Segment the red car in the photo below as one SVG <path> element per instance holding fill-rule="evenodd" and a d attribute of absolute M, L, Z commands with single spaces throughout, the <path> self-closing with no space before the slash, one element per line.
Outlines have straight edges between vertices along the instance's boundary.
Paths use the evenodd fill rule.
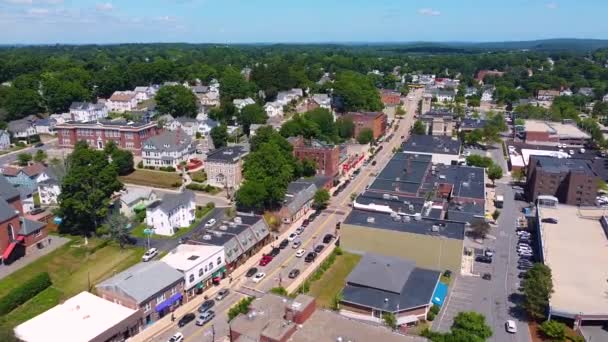
<path fill-rule="evenodd" d="M 264 255 L 261 259 L 259 263 L 260 266 L 265 266 L 270 263 L 273 259 L 274 258 L 270 255 Z"/>

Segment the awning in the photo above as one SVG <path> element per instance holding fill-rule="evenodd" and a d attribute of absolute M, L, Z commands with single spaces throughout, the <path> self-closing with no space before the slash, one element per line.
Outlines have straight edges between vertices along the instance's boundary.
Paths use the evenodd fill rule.
<path fill-rule="evenodd" d="M 441 307 L 443 304 L 448 292 L 448 286 L 445 284 L 441 282 L 440 281 L 437 285 L 437 286 L 433 295 L 432 302 L 433 303 Z"/>
<path fill-rule="evenodd" d="M 224 265 L 223 267 L 222 267 L 212 274 L 212 278 L 219 277 L 221 276 L 221 274 L 226 272 L 226 269 Z"/>
<path fill-rule="evenodd" d="M 176 302 L 182 299 L 182 294 L 180 293 L 176 293 L 168 299 L 162 302 L 155 307 L 156 312 L 160 312 L 174 304 Z"/>

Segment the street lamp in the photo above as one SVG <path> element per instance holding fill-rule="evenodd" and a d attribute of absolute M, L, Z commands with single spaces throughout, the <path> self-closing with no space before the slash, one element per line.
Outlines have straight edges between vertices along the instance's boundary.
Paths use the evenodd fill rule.
<path fill-rule="evenodd" d="M 153 230 L 149 228 L 145 228 L 143 232 L 146 237 L 147 237 L 147 241 L 148 249 L 150 249 L 150 237 L 153 233 Z"/>

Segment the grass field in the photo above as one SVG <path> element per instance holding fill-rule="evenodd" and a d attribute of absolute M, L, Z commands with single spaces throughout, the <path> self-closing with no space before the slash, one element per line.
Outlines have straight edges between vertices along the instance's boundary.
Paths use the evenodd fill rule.
<path fill-rule="evenodd" d="M 137 169 L 130 174 L 125 176 L 120 176 L 119 179 L 124 183 L 128 183 L 140 185 L 156 187 L 161 188 L 176 188 L 175 184 L 179 183 L 181 186 L 181 177 L 177 173 L 158 171 Z"/>
<path fill-rule="evenodd" d="M 308 294 L 316 298 L 316 304 L 322 307 L 330 308 L 333 299 L 343 288 L 347 277 L 357 264 L 361 258 L 361 255 L 354 254 L 343 252 L 343 254 L 338 256 L 333 264 L 323 275 L 319 280 L 312 283 Z"/>
<path fill-rule="evenodd" d="M 71 242 L 47 255 L 40 258 L 19 271 L 12 274 L 0 281 L 0 296 L 5 295 L 13 288 L 41 272 L 47 271 L 51 277 L 53 285 L 7 315 L 0 318 L 0 322 L 10 326 L 15 326 L 43 312 L 56 305 L 61 301 L 71 297 L 80 292 L 85 291 L 106 278 L 131 266 L 140 261 L 143 254 L 143 248 L 126 248 L 121 250 L 119 246 L 96 239 L 90 239 L 87 246 L 83 246 L 84 238 L 74 237 Z"/>

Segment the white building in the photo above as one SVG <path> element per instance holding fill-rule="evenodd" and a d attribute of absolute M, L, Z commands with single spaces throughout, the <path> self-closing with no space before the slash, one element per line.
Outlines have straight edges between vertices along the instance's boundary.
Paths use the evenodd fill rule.
<path fill-rule="evenodd" d="M 10 148 L 10 135 L 8 131 L 4 130 L 0 130 L 0 150 L 6 150 Z"/>
<path fill-rule="evenodd" d="M 140 211 L 145 210 L 146 206 L 151 203 L 155 201 L 159 198 L 158 194 L 149 187 L 145 187 L 125 186 L 125 188 L 120 194 L 120 213 L 128 217 L 130 217 Z"/>
<path fill-rule="evenodd" d="M 167 123 L 166 128 L 174 131 L 180 129 L 184 131 L 188 135 L 191 137 L 195 137 L 197 132 L 199 132 L 199 124 L 197 120 L 192 118 L 184 117 L 179 117 Z"/>
<path fill-rule="evenodd" d="M 180 228 L 187 227 L 195 221 L 195 196 L 193 192 L 188 189 L 178 194 L 170 193 L 165 194 L 161 199 L 149 204 L 146 210 L 146 222 L 147 226 L 153 229 L 155 234 L 160 235 L 171 236 L 175 234 Z"/>
<path fill-rule="evenodd" d="M 264 108 L 266 112 L 268 117 L 270 118 L 278 116 L 283 116 L 283 105 L 277 101 L 273 101 L 275 102 L 269 102 L 265 104 Z"/>
<path fill-rule="evenodd" d="M 35 124 L 38 119 L 35 115 L 30 115 L 26 117 L 18 120 L 12 121 L 8 123 L 8 131 L 11 132 L 14 138 L 22 139 L 26 139 L 33 136 L 35 136 L 39 133 L 37 133 Z"/>
<path fill-rule="evenodd" d="M 486 89 L 482 94 L 481 101 L 484 102 L 492 102 L 493 100 L 493 91 L 490 89 Z"/>
<path fill-rule="evenodd" d="M 51 178 L 44 181 L 38 183 L 38 187 L 37 188 L 41 204 L 46 206 L 53 205 L 58 205 L 58 197 L 61 193 L 61 189 L 58 181 L 53 178 Z"/>
<path fill-rule="evenodd" d="M 154 98 L 156 92 L 155 88 L 147 86 L 139 86 L 134 89 L 136 100 L 139 102 L 141 102 Z"/>
<path fill-rule="evenodd" d="M 286 105 L 292 101 L 294 100 L 298 100 L 303 97 L 303 90 L 299 88 L 294 88 L 290 90 L 278 92 L 277 96 L 276 101 L 282 105 Z"/>
<path fill-rule="evenodd" d="M 202 289 L 211 285 L 213 278 L 222 278 L 226 272 L 224 246 L 204 245 L 180 244 L 160 260 L 183 274 L 185 282 L 184 288 L 189 297 L 194 295 L 198 288 Z"/>
<path fill-rule="evenodd" d="M 142 158 L 144 166 L 161 167 L 172 167 L 176 168 L 182 162 L 186 162 L 192 157 L 195 152 L 195 147 L 190 136 L 186 134 L 183 130 L 178 129 L 175 131 L 165 131 L 160 134 L 151 137 L 143 142 L 142 153 Z"/>
<path fill-rule="evenodd" d="M 108 115 L 108 109 L 104 103 L 98 103 L 94 104 L 89 102 L 73 102 L 71 105 L 69 110 L 73 121 L 83 122 L 94 121 L 106 118 Z"/>
<path fill-rule="evenodd" d="M 110 111 L 122 113 L 136 109 L 138 101 L 137 100 L 135 91 L 116 91 L 106 102 L 105 104 L 108 110 Z"/>
<path fill-rule="evenodd" d="M 312 99 L 315 103 L 319 105 L 320 108 L 331 110 L 331 99 L 328 94 L 313 94 Z"/>
<path fill-rule="evenodd" d="M 246 98 L 244 99 L 234 99 L 233 102 L 234 106 L 239 110 L 237 111 L 241 111 L 245 106 L 255 104 L 255 101 L 251 98 Z"/>
<path fill-rule="evenodd" d="M 605 96 L 604 94 L 602 101 L 604 102 L 608 102 L 608 92 Z"/>

